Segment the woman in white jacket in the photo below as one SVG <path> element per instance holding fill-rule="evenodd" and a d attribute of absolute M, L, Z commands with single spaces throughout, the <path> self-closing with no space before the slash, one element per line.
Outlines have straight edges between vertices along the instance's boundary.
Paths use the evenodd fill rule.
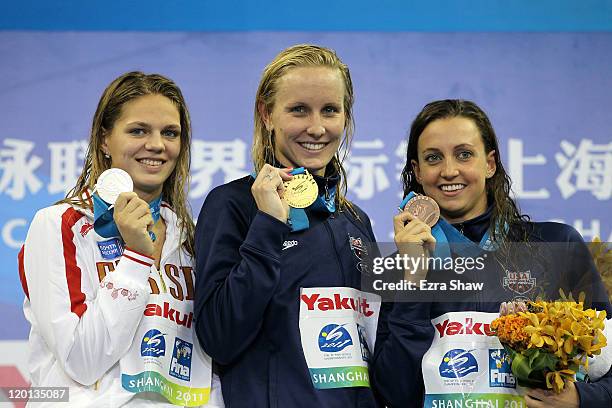
<path fill-rule="evenodd" d="M 69 387 L 70 406 L 175 405 L 195 406 L 207 403 L 220 404 L 211 396 L 212 361 L 201 349 L 193 332 L 193 240 L 194 226 L 187 207 L 186 188 L 189 184 L 189 172 L 191 132 L 189 114 L 180 89 L 170 80 L 160 75 L 129 72 L 115 79 L 103 93 L 95 113 L 84 168 L 75 186 L 63 201 L 37 212 L 31 224 L 24 246 L 19 255 L 19 272 L 26 295 L 24 312 L 31 325 L 29 367 L 33 386 Z M 114 203 L 105 202 L 96 183 L 103 172 L 112 168 L 125 170 L 133 181 L 133 191 L 121 193 Z"/>

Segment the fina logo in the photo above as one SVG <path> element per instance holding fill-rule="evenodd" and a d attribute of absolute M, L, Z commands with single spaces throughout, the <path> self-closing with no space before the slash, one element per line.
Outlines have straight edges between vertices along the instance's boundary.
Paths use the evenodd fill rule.
<path fill-rule="evenodd" d="M 318 345 L 320 350 L 324 352 L 338 352 L 351 345 L 353 345 L 352 339 L 348 331 L 343 326 L 345 325 L 329 324 L 322 328 L 318 338 Z"/>
<path fill-rule="evenodd" d="M 489 379 L 490 387 L 516 388 L 516 380 L 511 370 L 511 359 L 505 349 L 489 349 Z"/>
<path fill-rule="evenodd" d="M 165 355 L 165 335 L 156 329 L 152 329 L 145 333 L 141 343 L 141 356 L 146 357 L 159 357 Z"/>
<path fill-rule="evenodd" d="M 177 337 L 176 336 L 173 353 L 170 365 L 169 374 L 174 377 L 187 381 L 190 380 L 191 361 L 193 346 L 192 344 Z"/>
<path fill-rule="evenodd" d="M 442 377 L 449 378 L 460 378 L 466 376 L 471 373 L 478 371 L 478 364 L 476 358 L 471 353 L 472 350 L 467 351 L 462 349 L 454 349 L 447 352 L 444 356 L 439 368 L 439 372 Z"/>

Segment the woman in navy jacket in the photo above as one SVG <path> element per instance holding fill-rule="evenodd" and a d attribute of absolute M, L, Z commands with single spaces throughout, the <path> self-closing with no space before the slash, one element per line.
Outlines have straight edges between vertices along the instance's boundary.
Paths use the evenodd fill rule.
<path fill-rule="evenodd" d="M 253 148 L 254 174 L 213 189 L 204 202 L 196 228 L 197 283 L 195 316 L 197 333 L 203 348 L 217 361 L 224 398 L 227 407 L 369 407 L 375 404 L 370 387 L 355 387 L 318 390 L 313 386 L 302 348 L 299 329 L 300 289 L 312 287 L 360 287 L 361 253 L 364 243 L 374 241 L 369 219 L 361 210 L 346 200 L 346 177 L 341 162 L 353 132 L 352 108 L 353 92 L 349 71 L 332 50 L 310 45 L 298 45 L 282 51 L 264 70 L 255 101 L 255 124 Z M 304 167 L 315 177 L 318 199 L 304 210 L 289 209 L 284 197 L 284 182 L 292 178 L 291 169 Z"/>
<path fill-rule="evenodd" d="M 489 238 L 502 249 L 509 242 L 529 243 L 540 251 L 539 257 L 525 256 L 529 268 L 529 284 L 515 286 L 502 283 L 509 267 L 495 264 L 475 279 L 486 282 L 487 291 L 462 301 L 455 301 L 449 298 L 441 302 L 400 302 L 384 304 L 379 322 L 372 372 L 375 388 L 389 407 L 422 407 L 424 402 L 424 386 L 421 365 L 423 356 L 431 345 L 435 333 L 430 320 L 452 311 L 498 312 L 501 301 L 521 297 L 533 298 L 543 292 L 550 298 L 558 298 L 558 289 L 587 292 L 595 308 L 607 310 L 609 317 L 611 309 L 600 278 L 579 233 L 569 226 L 553 222 L 535 223 L 521 215 L 510 195 L 510 180 L 501 163 L 497 139 L 487 116 L 475 103 L 461 100 L 441 100 L 426 105 L 413 122 L 408 143 L 407 161 L 402 175 L 405 195 L 412 192 L 428 195 L 438 203 L 441 215 L 459 237 L 475 245 Z M 528 407 L 612 407 L 612 371 L 594 383 L 568 383 L 565 393 L 555 395 L 531 388 L 525 398 Z M 427 248 L 437 244 L 430 227 L 405 211 L 394 218 L 396 244 L 411 243 Z M 557 251 L 544 257 L 542 251 Z"/>

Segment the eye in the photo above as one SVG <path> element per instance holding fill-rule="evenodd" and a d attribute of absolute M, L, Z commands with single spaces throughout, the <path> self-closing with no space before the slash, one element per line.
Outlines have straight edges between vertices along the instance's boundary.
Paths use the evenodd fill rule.
<path fill-rule="evenodd" d="M 442 160 L 441 159 L 440 155 L 436 154 L 429 154 L 425 156 L 425 161 L 429 163 L 434 163 L 440 160 Z"/>
<path fill-rule="evenodd" d="M 293 113 L 302 114 L 306 113 L 307 110 L 305 106 L 301 105 L 297 105 L 290 108 L 289 107 L 289 112 Z"/>
<path fill-rule="evenodd" d="M 167 129 L 162 132 L 163 137 L 164 136 L 170 138 L 176 138 L 176 137 L 180 136 L 180 131 L 173 129 Z"/>
<path fill-rule="evenodd" d="M 339 113 L 340 109 L 335 106 L 331 105 L 329 106 L 325 106 L 323 109 L 323 113 L 329 115 L 336 114 L 334 113 Z"/>
<path fill-rule="evenodd" d="M 462 151 L 460 151 L 457 156 L 459 160 L 466 160 L 470 159 L 473 155 L 474 154 L 470 151 L 466 150 Z"/>
<path fill-rule="evenodd" d="M 130 130 L 129 129 L 129 133 L 135 136 L 140 136 L 145 134 L 146 133 L 145 129 L 141 128 L 134 128 Z"/>

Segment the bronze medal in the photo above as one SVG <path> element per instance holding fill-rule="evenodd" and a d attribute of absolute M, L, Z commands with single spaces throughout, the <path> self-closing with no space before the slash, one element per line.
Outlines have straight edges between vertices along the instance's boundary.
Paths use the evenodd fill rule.
<path fill-rule="evenodd" d="M 407 211 L 420 220 L 426 223 L 428 226 L 433 227 L 438 221 L 440 214 L 440 210 L 438 204 L 430 197 L 423 195 L 417 195 L 408 201 L 403 210 Z"/>
<path fill-rule="evenodd" d="M 294 175 L 291 180 L 284 182 L 285 191 L 284 194 L 284 198 L 288 204 L 290 206 L 294 208 L 305 208 L 311 205 L 317 199 L 318 193 L 318 187 L 316 182 L 311 174 L 305 170 L 305 172 L 300 174 Z"/>

